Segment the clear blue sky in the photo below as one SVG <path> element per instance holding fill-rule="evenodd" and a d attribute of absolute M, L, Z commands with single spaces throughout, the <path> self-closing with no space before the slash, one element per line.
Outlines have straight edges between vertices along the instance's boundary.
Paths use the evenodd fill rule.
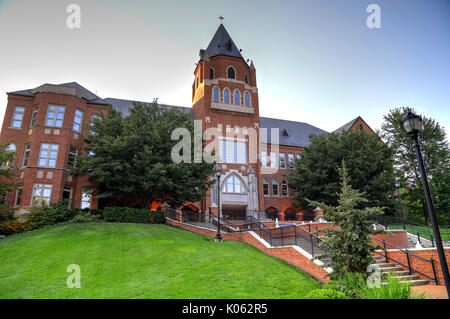
<path fill-rule="evenodd" d="M 101 96 L 151 101 L 155 97 L 159 97 L 161 103 L 190 106 L 193 72 L 200 48 L 206 48 L 219 24 L 218 16 L 225 16 L 224 25 L 245 57 L 253 60 L 256 67 L 259 90 L 260 115 L 306 122 L 331 132 L 360 114 L 374 130 L 380 127 L 383 115 L 391 108 L 398 106 L 413 106 L 422 114 L 437 119 L 450 133 L 450 2 L 445 0 L 410 0 L 368 1 L 362 0 L 228 1 L 130 1 L 95 0 L 19 1 L 0 0 L 0 110 L 2 118 L 6 104 L 6 92 L 35 87 L 44 83 L 57 83 L 76 81 Z M 66 6 L 75 2 L 81 6 L 81 29 L 67 29 L 66 24 Z M 381 29 L 369 29 L 366 25 L 366 6 L 376 2 L 381 8 Z"/>

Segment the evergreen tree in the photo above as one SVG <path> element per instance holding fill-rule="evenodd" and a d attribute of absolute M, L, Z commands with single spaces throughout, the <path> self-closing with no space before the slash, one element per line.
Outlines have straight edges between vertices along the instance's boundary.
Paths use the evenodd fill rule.
<path fill-rule="evenodd" d="M 425 197 L 416 155 L 412 140 L 404 131 L 401 124 L 401 120 L 406 114 L 407 108 L 396 108 L 391 110 L 388 114 L 384 116 L 384 121 L 382 125 L 382 138 L 394 151 L 394 163 L 397 175 L 401 177 L 401 184 L 404 189 L 401 193 L 408 219 L 429 223 L 429 219 L 425 201 Z M 445 131 L 433 118 L 422 117 L 424 129 L 419 135 L 419 141 L 429 181 L 437 218 L 440 224 L 450 224 L 449 214 L 450 208 L 450 198 L 449 194 L 450 184 L 450 151 Z"/>
<path fill-rule="evenodd" d="M 12 192 L 18 189 L 22 183 L 14 181 L 16 180 L 18 171 L 13 165 L 15 158 L 15 152 L 7 151 L 8 144 L 0 145 L 0 164 L 1 162 L 0 176 L 0 223 L 4 220 L 9 218 L 12 213 L 11 209 L 8 204 L 6 200 L 6 195 L 8 192 Z"/>
<path fill-rule="evenodd" d="M 383 210 L 377 207 L 367 208 L 357 208 L 368 204 L 368 200 L 364 196 L 365 194 L 351 187 L 347 169 L 344 160 L 341 166 L 338 170 L 341 182 L 341 191 L 338 197 L 338 204 L 336 207 L 330 206 L 322 202 L 306 200 L 311 204 L 315 206 L 319 206 L 324 209 L 324 218 L 332 222 L 335 229 L 329 228 L 321 229 L 320 232 L 324 234 L 324 240 L 323 245 L 329 248 L 328 252 L 321 254 L 315 258 L 331 257 L 331 262 L 330 266 L 334 269 L 331 275 L 331 279 L 341 279 L 347 272 L 356 273 L 365 273 L 368 266 L 374 262 L 372 255 L 376 248 L 369 236 L 372 233 L 381 233 L 384 231 L 375 231 L 373 227 L 373 221 L 369 220 L 369 217 L 375 214 L 382 214 Z"/>
<path fill-rule="evenodd" d="M 134 107 L 130 109 L 130 114 L 126 117 L 111 108 L 108 115 L 93 121 L 90 135 L 88 139 L 87 155 L 79 157 L 77 161 L 77 167 L 72 170 L 77 174 L 88 175 L 95 184 L 97 197 L 121 202 L 127 204 L 137 203 L 139 207 L 146 208 L 155 200 L 166 201 L 169 205 L 178 206 L 188 201 L 193 202 L 201 200 L 210 186 L 209 176 L 213 175 L 214 163 L 193 163 L 193 138 L 191 140 L 191 163 L 173 163 L 171 156 L 172 147 L 178 142 L 171 139 L 172 131 L 177 128 L 184 128 L 188 129 L 192 137 L 194 132 L 192 116 L 174 108 L 158 106 L 156 100 L 151 104 L 135 103 Z"/>
<path fill-rule="evenodd" d="M 392 196 L 395 186 L 393 171 L 392 153 L 391 149 L 380 141 L 378 135 L 362 131 L 356 132 L 311 136 L 311 144 L 305 148 L 301 158 L 296 161 L 295 172 L 289 176 L 289 185 L 292 191 L 297 206 L 305 207 L 309 204 L 303 198 L 308 198 L 323 202 L 329 205 L 336 205 L 338 200 L 338 193 L 340 189 L 338 169 L 343 159 L 352 175 L 351 187 L 365 193 L 368 201 L 368 206 L 375 207 L 386 207 L 386 212 L 393 212 L 394 204 Z"/>

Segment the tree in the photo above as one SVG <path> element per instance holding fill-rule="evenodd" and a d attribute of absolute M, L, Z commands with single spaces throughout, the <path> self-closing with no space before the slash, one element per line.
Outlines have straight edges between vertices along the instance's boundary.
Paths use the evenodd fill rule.
<path fill-rule="evenodd" d="M 0 222 L 5 219 L 9 218 L 11 211 L 7 201 L 6 200 L 6 195 L 8 192 L 12 192 L 16 190 L 21 186 L 21 182 L 16 182 L 15 179 L 18 171 L 13 165 L 15 158 L 15 152 L 8 150 L 9 144 L 0 145 L 0 161 L 1 165 L 0 172 Z"/>
<path fill-rule="evenodd" d="M 339 166 L 344 159 L 348 169 L 352 176 L 351 187 L 365 193 L 368 201 L 368 206 L 377 207 L 386 207 L 387 211 L 392 211 L 394 206 L 392 195 L 394 188 L 393 166 L 391 149 L 380 141 L 378 135 L 362 131 L 356 132 L 311 136 L 311 144 L 305 148 L 301 158 L 296 161 L 296 170 L 289 178 L 289 183 L 297 206 L 307 207 L 308 203 L 304 198 L 308 198 L 323 202 L 328 205 L 336 205 L 338 201 L 338 193 L 340 189 L 339 180 Z"/>
<path fill-rule="evenodd" d="M 401 120 L 406 114 L 407 108 L 396 108 L 391 110 L 384 117 L 384 121 L 381 128 L 381 135 L 383 139 L 394 151 L 394 165 L 396 170 L 396 174 L 401 177 L 401 184 L 404 189 L 402 193 L 402 199 L 407 212 L 407 218 L 425 222 L 430 225 L 420 173 L 416 155 L 412 140 L 404 131 L 401 124 Z M 419 134 L 419 140 L 426 169 L 438 221 L 442 224 L 449 224 L 448 213 L 450 210 L 450 198 L 449 194 L 450 184 L 450 152 L 444 129 L 433 118 L 422 117 L 423 121 L 424 131 Z"/>
<path fill-rule="evenodd" d="M 182 127 L 188 129 L 192 137 L 194 132 L 192 117 L 175 108 L 158 106 L 156 99 L 152 104 L 135 103 L 127 118 L 111 108 L 106 116 L 94 120 L 88 139 L 87 155 L 80 157 L 73 171 L 77 174 L 90 176 L 90 180 L 96 184 L 95 194 L 98 198 L 113 199 L 117 201 L 137 203 L 140 208 L 147 208 L 155 200 L 166 201 L 169 205 L 178 206 L 188 201 L 194 202 L 203 198 L 211 183 L 208 179 L 213 173 L 215 163 L 174 163 L 171 158 L 171 151 L 177 141 L 171 140 L 171 135 L 174 129 Z M 192 153 L 195 147 L 191 147 Z"/>
<path fill-rule="evenodd" d="M 327 228 L 319 230 L 324 234 L 324 240 L 323 245 L 329 248 L 328 252 L 321 254 L 316 258 L 331 257 L 331 267 L 333 268 L 332 279 L 341 279 L 347 272 L 356 273 L 365 273 L 368 266 L 374 262 L 372 254 L 378 246 L 372 245 L 372 239 L 368 236 L 372 233 L 383 233 L 383 231 L 375 231 L 373 228 L 373 221 L 369 220 L 370 216 L 383 213 L 383 209 L 378 207 L 367 208 L 366 206 L 369 202 L 364 196 L 365 194 L 351 187 L 350 180 L 346 166 L 346 162 L 342 161 L 342 165 L 338 170 L 341 182 L 341 190 L 338 200 L 338 205 L 334 207 L 321 202 L 305 199 L 312 205 L 319 206 L 324 209 L 324 218 L 333 222 L 333 228 Z M 364 207 L 361 209 L 357 207 Z"/>

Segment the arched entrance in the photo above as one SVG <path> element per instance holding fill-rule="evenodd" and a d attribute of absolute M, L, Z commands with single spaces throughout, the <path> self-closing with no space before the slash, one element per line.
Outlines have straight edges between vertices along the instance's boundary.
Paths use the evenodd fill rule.
<path fill-rule="evenodd" d="M 290 221 L 294 221 L 297 220 L 297 211 L 296 209 L 292 207 L 287 207 L 284 213 L 284 220 Z"/>
<path fill-rule="evenodd" d="M 191 204 L 187 204 L 181 208 L 182 215 L 183 217 L 183 221 L 188 222 L 204 222 L 204 214 L 201 213 L 197 207 Z"/>
<path fill-rule="evenodd" d="M 265 211 L 266 213 L 266 218 L 269 219 L 275 220 L 278 216 L 279 211 L 274 207 L 270 206 L 272 207 L 268 207 Z"/>

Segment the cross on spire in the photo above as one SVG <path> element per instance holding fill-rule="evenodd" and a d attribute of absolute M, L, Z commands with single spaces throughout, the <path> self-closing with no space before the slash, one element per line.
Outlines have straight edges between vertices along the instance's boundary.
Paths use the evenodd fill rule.
<path fill-rule="evenodd" d="M 218 18 L 222 21 L 220 23 L 222 24 L 224 19 L 224 18 L 225 17 L 221 16 Z"/>

